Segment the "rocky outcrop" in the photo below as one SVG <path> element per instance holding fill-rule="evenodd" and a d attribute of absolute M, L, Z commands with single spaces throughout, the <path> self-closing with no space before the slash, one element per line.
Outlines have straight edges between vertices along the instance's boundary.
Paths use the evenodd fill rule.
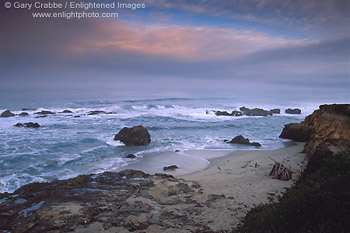
<path fill-rule="evenodd" d="M 308 127 L 312 129 L 312 133 L 310 138 L 306 145 L 304 150 L 308 155 L 312 155 L 315 151 L 318 145 L 324 142 L 332 140 L 350 140 L 350 104 L 335 104 L 333 105 L 320 105 L 319 110 L 313 111 L 315 112 L 305 118 L 304 122 L 300 123 L 305 127 Z"/>
<path fill-rule="evenodd" d="M 272 114 L 280 114 L 280 109 L 271 109 L 269 112 Z"/>
<path fill-rule="evenodd" d="M 297 108 L 295 109 L 291 109 L 289 108 L 285 110 L 285 113 L 288 114 L 301 114 L 301 110 Z"/>
<path fill-rule="evenodd" d="M 312 131 L 311 128 L 305 126 L 299 123 L 292 123 L 285 125 L 285 126 L 280 136 L 280 138 L 289 139 L 299 142 L 305 142 L 309 140 Z"/>
<path fill-rule="evenodd" d="M 240 108 L 240 111 L 233 111 L 230 113 L 226 111 L 206 110 L 206 114 L 210 114 L 210 112 L 215 112 L 213 113 L 217 116 L 244 116 L 242 115 L 251 116 L 269 116 L 275 114 L 280 114 L 281 110 L 279 109 L 275 109 L 267 110 L 259 108 L 250 109 L 244 106 Z"/>
<path fill-rule="evenodd" d="M 285 126 L 281 135 L 282 138 L 288 138 L 297 141 L 305 141 L 307 142 L 303 151 L 310 156 L 313 155 L 317 147 L 322 143 L 330 143 L 334 144 L 350 140 L 350 104 L 334 104 L 332 105 L 321 105 L 318 110 L 314 111 L 311 115 L 307 116 L 304 121 L 298 124 L 290 124 Z"/>
<path fill-rule="evenodd" d="M 249 116 L 266 116 L 271 115 L 273 114 L 269 111 L 262 109 L 258 108 L 250 109 L 245 107 L 241 107 L 240 110 L 241 111 L 246 115 Z"/>
<path fill-rule="evenodd" d="M 250 142 L 248 138 L 245 138 L 241 135 L 235 137 L 230 141 L 226 143 L 240 144 L 247 145 L 253 146 L 260 147 L 261 147 L 261 144 L 257 142 Z"/>
<path fill-rule="evenodd" d="M 141 125 L 131 128 L 125 127 L 121 130 L 119 132 L 116 136 L 115 134 L 114 140 L 118 140 L 122 142 L 127 146 L 141 146 L 148 145 L 151 141 L 150 135 L 147 129 L 145 128 Z"/>
<path fill-rule="evenodd" d="M 1 117 L 12 117 L 16 115 L 9 110 L 5 110 L 7 111 L 2 112 L 0 116 Z"/>
<path fill-rule="evenodd" d="M 126 170 L 118 173 L 108 172 L 96 175 L 81 175 L 75 178 L 67 180 L 58 180 L 48 183 L 34 183 L 23 186 L 13 193 L 6 193 L 0 194 L 0 228 L 5 232 L 68 232 L 72 231 L 83 232 L 161 232 L 165 230 L 169 232 L 216 232 L 220 221 L 213 219 L 211 214 L 200 215 L 204 213 L 210 213 L 216 210 L 217 206 L 237 205 L 235 200 L 227 198 L 223 195 L 213 194 L 204 195 L 200 186 L 197 182 L 187 181 L 163 174 L 149 175 L 140 171 Z"/>
<path fill-rule="evenodd" d="M 37 123 L 29 122 L 27 123 L 18 123 L 15 125 L 13 126 L 20 127 L 35 128 L 39 128 L 41 126 Z"/>

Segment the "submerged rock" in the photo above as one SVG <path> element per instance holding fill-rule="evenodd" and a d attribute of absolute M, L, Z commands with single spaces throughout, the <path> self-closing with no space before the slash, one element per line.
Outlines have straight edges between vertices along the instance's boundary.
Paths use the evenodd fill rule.
<path fill-rule="evenodd" d="M 226 111 L 215 111 L 215 115 L 218 116 L 231 116 L 231 114 Z"/>
<path fill-rule="evenodd" d="M 121 130 L 119 132 L 116 136 L 115 134 L 114 140 L 118 140 L 122 142 L 127 146 L 141 146 L 148 145 L 151 141 L 150 135 L 147 129 L 145 128 L 141 125 L 137 126 L 135 126 L 132 128 L 125 127 Z"/>
<path fill-rule="evenodd" d="M 26 116 L 30 115 L 26 112 L 23 112 L 17 115 L 21 116 Z"/>
<path fill-rule="evenodd" d="M 45 115 L 54 114 L 56 113 L 53 112 L 44 110 L 40 112 L 36 112 L 35 114 Z"/>
<path fill-rule="evenodd" d="M 15 125 L 13 126 L 20 127 L 34 128 L 38 128 L 41 126 L 37 123 L 30 122 L 26 123 L 21 124 L 23 123 L 18 123 Z"/>
<path fill-rule="evenodd" d="M 103 111 L 91 111 L 86 115 L 92 115 L 105 114 L 109 114 L 107 112 Z"/>
<path fill-rule="evenodd" d="M 301 110 L 297 108 L 295 109 L 291 109 L 289 108 L 285 110 L 285 113 L 288 114 L 301 114 Z"/>
<path fill-rule="evenodd" d="M 133 154 L 129 154 L 125 157 L 128 158 L 135 158 L 137 157 Z"/>
<path fill-rule="evenodd" d="M 253 146 L 260 147 L 261 147 L 261 144 L 257 142 L 250 142 L 248 138 L 245 138 L 241 135 L 235 137 L 230 141 L 226 143 L 240 144 L 247 145 Z"/>
<path fill-rule="evenodd" d="M 1 117 L 12 117 L 16 115 L 9 110 L 5 110 L 7 111 L 2 112 L 0 116 Z"/>

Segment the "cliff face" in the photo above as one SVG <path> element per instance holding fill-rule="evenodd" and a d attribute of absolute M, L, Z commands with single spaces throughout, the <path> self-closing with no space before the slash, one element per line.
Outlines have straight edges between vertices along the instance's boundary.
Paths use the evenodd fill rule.
<path fill-rule="evenodd" d="M 306 141 L 304 152 L 310 156 L 313 155 L 317 148 L 322 144 L 323 148 L 326 145 L 336 153 L 349 149 L 350 141 L 350 104 L 334 104 L 332 105 L 322 105 L 302 122 L 297 125 L 293 124 L 286 125 L 280 137 L 291 139 L 297 141 Z M 305 137 L 305 132 L 311 132 L 309 137 Z M 289 133 L 292 129 L 293 135 Z"/>

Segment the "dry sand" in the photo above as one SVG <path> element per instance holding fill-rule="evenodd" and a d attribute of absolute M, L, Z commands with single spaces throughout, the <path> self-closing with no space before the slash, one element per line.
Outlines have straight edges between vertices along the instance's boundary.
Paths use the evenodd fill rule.
<path fill-rule="evenodd" d="M 209 222 L 209 226 L 213 229 L 222 230 L 229 229 L 230 226 L 237 226 L 241 218 L 245 216 L 250 209 L 262 203 L 267 203 L 273 201 L 277 201 L 278 197 L 297 180 L 306 165 L 306 158 L 305 154 L 299 152 L 303 151 L 304 143 L 297 143 L 296 145 L 276 150 L 235 151 L 224 157 L 216 158 L 210 160 L 210 166 L 205 170 L 191 174 L 182 176 L 186 180 L 196 181 L 202 186 L 204 194 L 202 197 L 206 199 L 209 194 L 223 194 L 227 198 L 219 200 L 215 207 L 206 213 L 202 213 L 203 217 L 203 221 Z M 272 179 L 269 175 L 274 163 L 271 159 L 282 162 L 286 165 L 290 166 L 293 173 L 292 180 L 286 181 L 281 181 L 276 179 Z M 210 224 L 214 219 L 215 221 Z"/>

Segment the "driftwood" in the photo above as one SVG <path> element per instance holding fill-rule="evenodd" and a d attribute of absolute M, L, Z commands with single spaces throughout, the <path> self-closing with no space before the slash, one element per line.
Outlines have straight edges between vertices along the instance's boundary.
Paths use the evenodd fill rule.
<path fill-rule="evenodd" d="M 292 177 L 292 170 L 282 163 L 280 163 L 276 161 L 271 158 L 269 158 L 275 162 L 275 163 L 269 175 L 269 176 L 273 176 L 272 177 L 283 181 L 287 181 L 291 179 Z"/>

